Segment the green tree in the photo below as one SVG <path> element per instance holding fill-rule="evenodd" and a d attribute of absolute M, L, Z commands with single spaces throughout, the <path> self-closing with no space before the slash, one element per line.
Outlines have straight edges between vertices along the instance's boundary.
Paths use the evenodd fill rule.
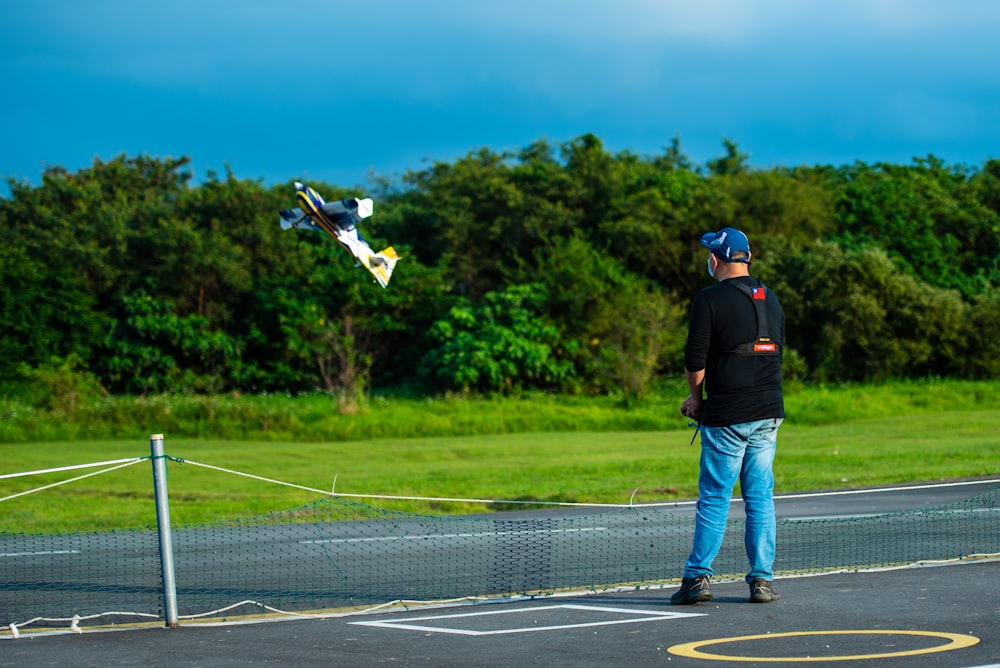
<path fill-rule="evenodd" d="M 114 390 L 132 393 L 187 391 L 216 393 L 233 386 L 232 377 L 242 365 L 239 343 L 224 331 L 210 328 L 207 318 L 197 315 L 180 316 L 170 302 L 155 299 L 147 294 L 140 292 L 123 297 L 126 317 L 115 324 L 105 341 L 106 351 L 97 369 L 113 383 Z"/>
<path fill-rule="evenodd" d="M 699 237 L 728 224 L 748 231 L 754 248 L 754 272 L 775 289 L 787 311 L 790 359 L 818 380 L 860 380 L 925 374 L 988 377 L 997 373 L 997 353 L 981 333 L 995 329 L 1000 254 L 1000 161 L 987 161 L 981 169 L 946 165 L 932 156 L 902 166 L 889 164 L 753 169 L 735 143 L 724 138 L 725 155 L 697 168 L 682 152 L 677 137 L 656 157 L 609 151 L 589 133 L 555 146 L 541 139 L 518 151 L 475 150 L 458 160 L 407 173 L 398 186 L 383 178 L 375 183 L 376 214 L 364 222 L 364 234 L 378 247 L 390 240 L 402 257 L 389 289 L 377 288 L 328 235 L 279 229 L 276 211 L 296 205 L 291 182 L 269 188 L 226 172 L 192 187 L 186 159 L 117 158 L 71 173 L 57 166 L 46 171 L 38 188 L 10 181 L 11 199 L 0 199 L 0 375 L 8 380 L 56 359 L 72 359 L 111 391 L 329 390 L 349 409 L 373 387 L 417 389 L 424 379 L 446 387 L 486 387 L 493 391 L 561 387 L 639 397 L 655 373 L 677 373 L 681 333 L 675 331 L 695 292 L 708 283 Z M 330 200 L 367 194 L 318 182 L 314 186 Z M 476 382 L 461 366 L 478 350 Z M 463 340 L 460 346 L 441 337 L 447 325 Z M 543 286 L 527 300 L 518 286 Z"/>
<path fill-rule="evenodd" d="M 435 323 L 429 334 L 435 345 L 423 359 L 424 374 L 435 384 L 442 389 L 510 394 L 529 389 L 556 390 L 565 389 L 573 382 L 573 365 L 565 357 L 557 329 L 543 320 L 540 312 L 545 299 L 543 285 L 512 286 L 501 293 L 489 293 L 481 306 L 475 306 L 466 300 L 452 308 L 446 318 Z"/>
<path fill-rule="evenodd" d="M 567 240 L 549 256 L 538 262 L 546 267 L 541 276 L 547 296 L 545 311 L 559 329 L 561 339 L 567 347 L 572 341 L 578 378 L 584 380 L 583 389 L 590 392 L 619 391 L 627 403 L 641 397 L 654 373 L 676 365 L 678 346 L 683 346 L 682 327 L 683 308 L 671 294 L 632 273 L 619 261 L 600 252 L 585 240 L 580 233 Z"/>
<path fill-rule="evenodd" d="M 723 145 L 726 151 L 726 155 L 722 157 L 710 160 L 707 164 L 709 171 L 718 176 L 734 176 L 743 174 L 748 171 L 748 163 L 750 156 L 739 151 L 737 143 L 723 137 Z"/>
<path fill-rule="evenodd" d="M 846 250 L 830 242 L 820 242 L 782 257 L 761 276 L 777 293 L 786 313 L 788 346 L 805 356 L 813 381 L 878 381 L 898 377 L 963 374 L 964 368 L 962 352 L 968 343 L 967 308 L 958 293 L 926 285 L 900 270 L 883 250 L 874 247 Z"/>
<path fill-rule="evenodd" d="M 835 216 L 839 231 L 831 238 L 849 249 L 875 244 L 883 248 L 898 261 L 903 269 L 925 282 L 937 287 L 958 289 L 967 297 L 981 293 L 996 281 L 1000 243 L 1000 217 L 989 207 L 990 197 L 990 176 L 984 173 L 972 174 L 965 168 L 946 168 L 941 161 L 932 156 L 907 166 L 881 164 L 870 166 L 859 163 L 842 171 Z"/>
<path fill-rule="evenodd" d="M 40 404 L 43 408 L 64 414 L 72 414 L 84 403 L 95 401 L 107 395 L 107 391 L 101 385 L 96 376 L 87 369 L 80 358 L 74 355 L 65 358 L 53 357 L 36 367 L 24 370 L 23 373 L 36 388 L 41 388 Z"/>
<path fill-rule="evenodd" d="M 629 407 L 643 398 L 653 377 L 664 368 L 676 370 L 685 339 L 683 324 L 684 313 L 676 303 L 659 290 L 631 282 L 625 287 L 616 303 L 619 316 L 615 327 L 606 332 L 598 344 L 600 366 L 609 381 L 619 388 L 625 405 Z"/>
<path fill-rule="evenodd" d="M 966 365 L 967 376 L 977 379 L 993 379 L 1000 378 L 1000 337 L 995 336 L 995 332 L 1000 331 L 1000 295 L 995 290 L 987 294 L 979 296 L 972 302 L 968 318 L 971 344 L 965 347 Z"/>
<path fill-rule="evenodd" d="M 446 265 L 456 291 L 473 299 L 479 299 L 487 292 L 502 288 L 505 283 L 504 264 L 515 262 L 523 228 L 521 217 L 524 206 L 522 193 L 510 180 L 509 156 L 482 149 L 457 160 L 453 165 L 438 163 L 423 172 L 409 172 L 403 177 L 409 188 L 399 196 L 399 213 L 405 222 L 390 228 L 394 241 L 399 238 L 426 265 Z"/>

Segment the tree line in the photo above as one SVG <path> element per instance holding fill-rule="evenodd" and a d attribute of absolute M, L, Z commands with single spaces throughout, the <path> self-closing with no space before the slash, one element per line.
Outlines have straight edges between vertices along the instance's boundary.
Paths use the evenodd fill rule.
<path fill-rule="evenodd" d="M 557 145 L 540 140 L 518 151 L 475 150 L 452 162 L 438 162 L 394 180 L 375 177 L 367 192 L 332 184 L 309 182 L 327 200 L 370 195 L 377 204 L 361 231 L 376 249 L 392 243 L 402 257 L 387 289 L 382 289 L 327 235 L 279 228 L 277 212 L 295 206 L 293 181 L 274 185 L 213 173 L 194 185 L 188 159 L 120 156 L 71 173 L 58 166 L 46 169 L 37 187 L 8 178 L 11 197 L 0 199 L 0 381 L 10 385 L 36 376 L 82 375 L 112 394 L 331 391 L 348 411 L 374 389 L 412 393 L 618 392 L 639 399 L 657 377 L 681 372 L 687 309 L 695 292 L 709 283 L 700 235 L 729 225 L 746 231 L 753 247 L 752 272 L 771 286 L 785 307 L 787 322 L 786 376 L 810 383 L 935 376 L 977 379 L 1000 377 L 1000 161 L 991 159 L 981 166 L 947 165 L 933 156 L 897 164 L 752 168 L 735 143 L 723 139 L 723 155 L 697 166 L 684 154 L 677 139 L 655 156 L 608 152 L 596 136 L 585 135 Z"/>

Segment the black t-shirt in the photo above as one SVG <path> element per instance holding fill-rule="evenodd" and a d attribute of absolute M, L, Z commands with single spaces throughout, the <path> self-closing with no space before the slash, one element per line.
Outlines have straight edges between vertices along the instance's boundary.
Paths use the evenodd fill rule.
<path fill-rule="evenodd" d="M 763 285 L 756 278 L 746 276 L 729 279 L 701 290 L 692 302 L 685 356 L 685 368 L 690 371 L 705 370 L 705 386 L 706 398 L 700 423 L 707 426 L 723 426 L 764 419 L 785 417 L 781 386 L 781 357 L 777 355 L 737 355 L 729 353 L 739 345 L 754 341 L 758 337 L 756 311 L 751 299 L 738 289 L 725 283 L 741 282 L 751 287 Z M 771 338 L 784 346 L 784 315 L 778 299 L 767 288 L 764 300 Z"/>

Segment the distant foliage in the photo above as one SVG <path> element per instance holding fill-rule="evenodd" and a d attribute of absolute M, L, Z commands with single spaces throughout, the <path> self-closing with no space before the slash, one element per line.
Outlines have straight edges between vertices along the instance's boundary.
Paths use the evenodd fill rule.
<path fill-rule="evenodd" d="M 205 393 L 216 393 L 233 384 L 241 366 L 239 342 L 221 330 L 212 331 L 208 318 L 194 313 L 179 317 L 172 302 L 156 300 L 142 290 L 133 295 L 123 295 L 124 318 L 115 323 L 103 344 L 104 352 L 97 366 L 102 375 L 116 387 L 133 394 L 170 391 L 189 391 Z"/>
<path fill-rule="evenodd" d="M 77 356 L 71 355 L 66 358 L 53 357 L 33 369 L 21 369 L 25 377 L 31 382 L 29 396 L 33 406 L 58 415 L 72 415 L 85 405 L 98 401 L 107 395 L 96 376 L 85 368 Z"/>
<path fill-rule="evenodd" d="M 435 322 L 429 333 L 433 347 L 423 360 L 423 372 L 433 386 L 446 390 L 508 394 L 520 392 L 527 388 L 563 391 L 572 386 L 576 376 L 571 359 L 573 350 L 562 350 L 558 329 L 545 321 L 541 308 L 545 301 L 544 287 L 539 284 L 512 287 L 501 293 L 487 293 L 481 306 L 474 306 L 466 299 L 451 308 L 446 318 Z"/>
<path fill-rule="evenodd" d="M 1000 378 L 1000 296 L 1000 160 L 977 167 L 946 165 L 931 155 L 906 165 L 876 164 L 754 169 L 734 141 L 723 140 L 723 155 L 698 166 L 685 157 L 677 139 L 652 157 L 608 152 L 596 136 L 585 135 L 556 146 L 540 140 L 518 152 L 474 151 L 450 163 L 438 162 L 393 182 L 377 179 L 365 194 L 323 183 L 310 184 L 329 199 L 369 195 L 377 204 L 362 233 L 377 247 L 392 243 L 402 256 L 389 289 L 382 290 L 329 236 L 279 228 L 276 211 L 295 205 L 292 182 L 271 186 L 212 173 L 193 186 L 187 160 L 123 156 L 71 173 L 57 166 L 46 170 L 38 187 L 8 179 L 12 197 L 0 200 L 0 386 L 46 382 L 49 396 L 60 396 L 52 370 L 58 368 L 111 394 L 304 392 L 320 389 L 336 397 L 342 413 L 360 409 L 372 389 L 398 389 L 413 394 L 452 392 L 519 394 L 533 390 L 616 394 L 628 402 L 641 398 L 656 379 L 681 373 L 686 312 L 695 293 L 707 284 L 700 234 L 729 225 L 747 231 L 754 250 L 753 272 L 772 287 L 787 311 L 788 377 L 796 382 L 861 381 L 932 376 L 977 379 Z M 66 390 L 66 408 L 80 392 Z"/>
<path fill-rule="evenodd" d="M 776 277 L 768 281 L 781 297 L 787 319 L 794 324 L 787 327 L 788 345 L 809 360 L 812 378 L 819 381 L 866 380 L 880 381 L 903 376 L 968 376 L 965 357 L 973 332 L 969 326 L 970 305 L 963 301 L 958 291 L 933 287 L 899 271 L 884 250 L 874 247 L 846 250 L 831 242 L 819 242 L 785 256 L 770 269 Z"/>

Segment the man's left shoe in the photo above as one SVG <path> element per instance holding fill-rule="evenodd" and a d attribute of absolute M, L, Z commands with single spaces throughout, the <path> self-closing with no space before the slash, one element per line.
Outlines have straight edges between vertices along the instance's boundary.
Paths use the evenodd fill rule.
<path fill-rule="evenodd" d="M 780 598 L 773 588 L 771 581 L 761 578 L 757 578 L 749 583 L 750 591 L 750 603 L 763 603 L 775 601 Z"/>

